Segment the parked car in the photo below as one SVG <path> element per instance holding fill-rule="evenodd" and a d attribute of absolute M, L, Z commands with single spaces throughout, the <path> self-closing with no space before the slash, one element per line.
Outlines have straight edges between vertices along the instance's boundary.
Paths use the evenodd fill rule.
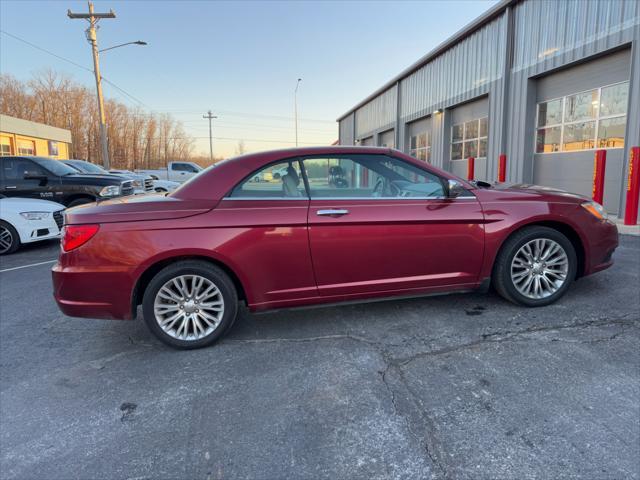
<path fill-rule="evenodd" d="M 497 185 L 470 183 L 395 150 L 367 147 L 315 147 L 252 154 L 218 163 L 167 196 L 117 199 L 67 213 L 61 255 L 53 270 L 54 295 L 61 310 L 70 316 L 131 319 L 141 303 L 146 325 L 161 341 L 178 348 L 194 348 L 211 344 L 233 325 L 239 299 L 244 300 L 251 311 L 380 298 L 488 290 L 490 283 L 506 299 L 529 308 L 548 305 L 563 296 L 574 279 L 611 267 L 618 242 L 617 230 L 600 205 L 581 196 L 532 185 Z M 329 168 L 340 165 L 348 186 L 330 185 Z M 287 171 L 279 180 L 255 182 L 264 170 L 273 171 L 276 166 Z"/>
<path fill-rule="evenodd" d="M 150 175 L 155 179 L 160 180 L 168 180 L 182 183 L 201 172 L 203 168 L 197 164 L 192 162 L 181 162 L 175 161 L 173 162 L 168 162 L 167 168 L 162 169 L 144 170 L 138 170 L 138 172 Z"/>
<path fill-rule="evenodd" d="M 153 189 L 157 192 L 171 192 L 178 188 L 181 184 L 178 182 L 172 182 L 174 181 L 155 179 L 157 180 L 153 180 Z"/>
<path fill-rule="evenodd" d="M 1 156 L 0 161 L 0 194 L 9 197 L 36 198 L 50 200 L 60 203 L 68 207 L 72 207 L 104 199 L 133 194 L 133 181 L 111 176 L 82 174 L 60 161 L 44 157 L 30 156 Z"/>
<path fill-rule="evenodd" d="M 153 192 L 153 180 L 150 176 L 139 174 L 126 170 L 121 170 L 113 169 L 108 171 L 100 166 L 84 160 L 72 159 L 67 160 L 60 160 L 64 163 L 81 173 L 105 176 L 116 176 L 123 179 L 131 180 L 134 188 L 134 194 L 139 194 Z"/>
<path fill-rule="evenodd" d="M 110 169 L 108 173 L 114 174 L 121 175 L 131 179 L 133 181 L 134 189 L 134 194 L 149 193 L 154 192 L 154 178 L 150 175 L 142 173 L 134 172 L 129 170 L 117 169 Z"/>
<path fill-rule="evenodd" d="M 22 198 L 0 198 L 0 255 L 14 253 L 23 244 L 45 240 L 59 238 L 63 222 L 63 216 L 64 206 L 52 201 Z"/>

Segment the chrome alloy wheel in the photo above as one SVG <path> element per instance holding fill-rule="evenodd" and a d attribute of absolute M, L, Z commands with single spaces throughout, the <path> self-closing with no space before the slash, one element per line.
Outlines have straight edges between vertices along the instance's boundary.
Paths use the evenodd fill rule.
<path fill-rule="evenodd" d="M 4 254 L 10 250 L 15 240 L 10 230 L 4 226 L 0 224 L 0 254 Z"/>
<path fill-rule="evenodd" d="M 171 337 L 185 341 L 196 341 L 208 336 L 220 325 L 224 312 L 224 301 L 221 291 L 213 282 L 203 276 L 195 275 L 181 275 L 169 280 L 159 289 L 154 301 L 154 312 L 156 321 L 162 330 Z"/>
<path fill-rule="evenodd" d="M 516 253 L 511 263 L 511 280 L 518 291 L 527 298 L 534 299 L 541 299 L 549 297 L 559 290 L 566 283 L 569 267 L 569 262 L 567 254 L 562 246 L 553 240 L 546 238 L 539 238 L 530 241 L 523 245 Z"/>

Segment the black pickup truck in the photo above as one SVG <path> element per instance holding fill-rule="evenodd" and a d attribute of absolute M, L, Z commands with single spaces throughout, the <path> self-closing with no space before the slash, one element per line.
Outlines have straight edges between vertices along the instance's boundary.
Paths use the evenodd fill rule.
<path fill-rule="evenodd" d="M 0 196 L 11 197 L 36 198 L 54 201 L 69 207 L 104 199 L 134 194 L 133 182 L 118 176 L 80 174 L 75 170 L 59 161 L 44 157 L 28 156 L 0 156 Z"/>

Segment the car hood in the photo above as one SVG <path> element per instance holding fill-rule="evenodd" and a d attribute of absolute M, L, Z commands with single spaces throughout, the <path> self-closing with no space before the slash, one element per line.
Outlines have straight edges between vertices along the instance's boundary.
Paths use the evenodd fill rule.
<path fill-rule="evenodd" d="M 207 212 L 216 206 L 216 202 L 209 200 L 183 200 L 161 194 L 149 194 L 145 195 L 121 197 L 78 206 L 67 210 L 65 214 L 65 222 L 69 224 L 132 222 L 162 220 L 182 218 Z"/>
<path fill-rule="evenodd" d="M 58 203 L 45 200 L 12 197 L 10 198 L 0 198 L 0 209 L 15 212 L 36 211 L 40 211 L 53 212 L 62 210 L 66 207 Z"/>
<path fill-rule="evenodd" d="M 521 183 L 496 183 L 487 188 L 479 187 L 473 191 L 480 198 L 498 198 L 502 200 L 519 200 L 539 200 L 566 203 L 579 203 L 591 200 L 582 195 L 569 192 L 553 187 L 542 186 L 538 185 Z"/>
<path fill-rule="evenodd" d="M 95 174 L 79 174 L 70 174 L 60 178 L 66 183 L 88 184 L 101 185 L 118 185 L 128 180 L 117 175 Z"/>

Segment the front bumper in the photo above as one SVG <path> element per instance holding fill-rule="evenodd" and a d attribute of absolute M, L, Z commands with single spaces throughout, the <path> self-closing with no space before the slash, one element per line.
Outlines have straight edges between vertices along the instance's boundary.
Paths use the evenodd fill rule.
<path fill-rule="evenodd" d="M 44 240 L 60 238 L 60 230 L 53 219 L 48 219 L 44 220 L 33 220 L 22 222 L 17 228 L 21 243 L 24 244 Z"/>
<path fill-rule="evenodd" d="M 608 220 L 600 223 L 589 232 L 590 244 L 585 272 L 585 275 L 593 274 L 608 268 L 613 265 L 613 254 L 619 243 L 618 232 L 616 225 Z"/>

